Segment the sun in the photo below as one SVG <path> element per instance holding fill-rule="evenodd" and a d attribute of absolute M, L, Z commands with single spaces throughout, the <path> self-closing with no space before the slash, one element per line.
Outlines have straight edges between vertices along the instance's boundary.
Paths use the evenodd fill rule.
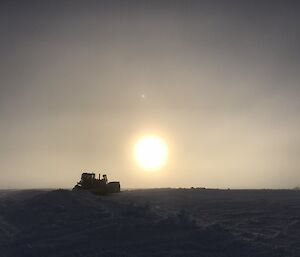
<path fill-rule="evenodd" d="M 159 137 L 154 135 L 147 135 L 138 140 L 138 141 L 135 146 L 134 151 L 135 158 L 140 166 L 144 169 L 147 170 L 156 170 L 160 168 L 166 163 L 167 159 L 168 151 L 166 143 Z"/>

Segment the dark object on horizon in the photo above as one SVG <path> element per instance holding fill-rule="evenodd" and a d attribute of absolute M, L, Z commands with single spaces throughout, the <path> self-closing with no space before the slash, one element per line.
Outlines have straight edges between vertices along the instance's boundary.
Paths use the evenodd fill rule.
<path fill-rule="evenodd" d="M 99 179 L 95 178 L 95 173 L 82 173 L 81 178 L 81 180 L 74 186 L 73 191 L 84 190 L 88 190 L 95 194 L 102 195 L 103 195 L 111 193 L 116 193 L 120 192 L 120 183 L 118 182 L 109 182 L 108 184 L 107 176 L 105 175 L 104 174 L 102 180 L 100 174 L 99 175 Z"/>

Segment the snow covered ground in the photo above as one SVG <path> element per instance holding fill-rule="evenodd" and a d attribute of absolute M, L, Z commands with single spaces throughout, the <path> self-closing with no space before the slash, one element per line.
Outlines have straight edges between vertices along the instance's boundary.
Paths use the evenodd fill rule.
<path fill-rule="evenodd" d="M 58 257 L 79 256 L 90 257 L 94 256 L 115 257 L 154 256 L 173 256 L 236 257 L 257 256 L 274 257 L 278 256 L 293 257 L 300 256 L 300 190 L 224 190 L 176 189 L 152 189 L 150 190 L 131 190 L 108 196 L 96 196 L 86 192 L 72 192 L 68 190 L 58 190 L 50 191 L 44 190 L 0 191 L 0 257 L 18 257 L 53 256 Z"/>

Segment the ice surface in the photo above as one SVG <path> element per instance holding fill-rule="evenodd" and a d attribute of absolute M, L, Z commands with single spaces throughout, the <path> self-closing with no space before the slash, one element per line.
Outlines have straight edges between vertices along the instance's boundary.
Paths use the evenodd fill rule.
<path fill-rule="evenodd" d="M 226 256 L 230 257 L 281 256 L 300 256 L 300 191 L 292 190 L 208 190 L 186 189 L 154 189 L 125 191 L 118 194 L 107 196 L 96 196 L 86 192 L 74 192 L 67 190 L 58 190 L 50 191 L 42 190 L 0 191 L 0 256 L 17 257 L 53 256 L 57 257 L 78 256 L 90 257 L 97 256 L 111 257 L 142 256 L 203 256 L 207 257 Z"/>

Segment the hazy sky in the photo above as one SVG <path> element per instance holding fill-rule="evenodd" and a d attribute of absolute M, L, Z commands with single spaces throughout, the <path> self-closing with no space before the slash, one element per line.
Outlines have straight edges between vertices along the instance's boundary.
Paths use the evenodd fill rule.
<path fill-rule="evenodd" d="M 79 178 L 82 171 L 106 172 L 111 180 L 120 180 L 123 187 L 188 187 L 193 186 L 247 188 L 280 188 L 300 186 L 300 4 L 296 1 L 141 1 L 51 1 L 44 1 L 1 1 L 0 6 L 0 165 L 0 188 L 33 187 L 71 187 Z M 169 159 L 167 165 L 158 172 L 146 172 L 137 166 L 132 154 L 134 142 L 141 136 L 149 133 L 159 134 L 167 142 L 169 149 Z"/>

